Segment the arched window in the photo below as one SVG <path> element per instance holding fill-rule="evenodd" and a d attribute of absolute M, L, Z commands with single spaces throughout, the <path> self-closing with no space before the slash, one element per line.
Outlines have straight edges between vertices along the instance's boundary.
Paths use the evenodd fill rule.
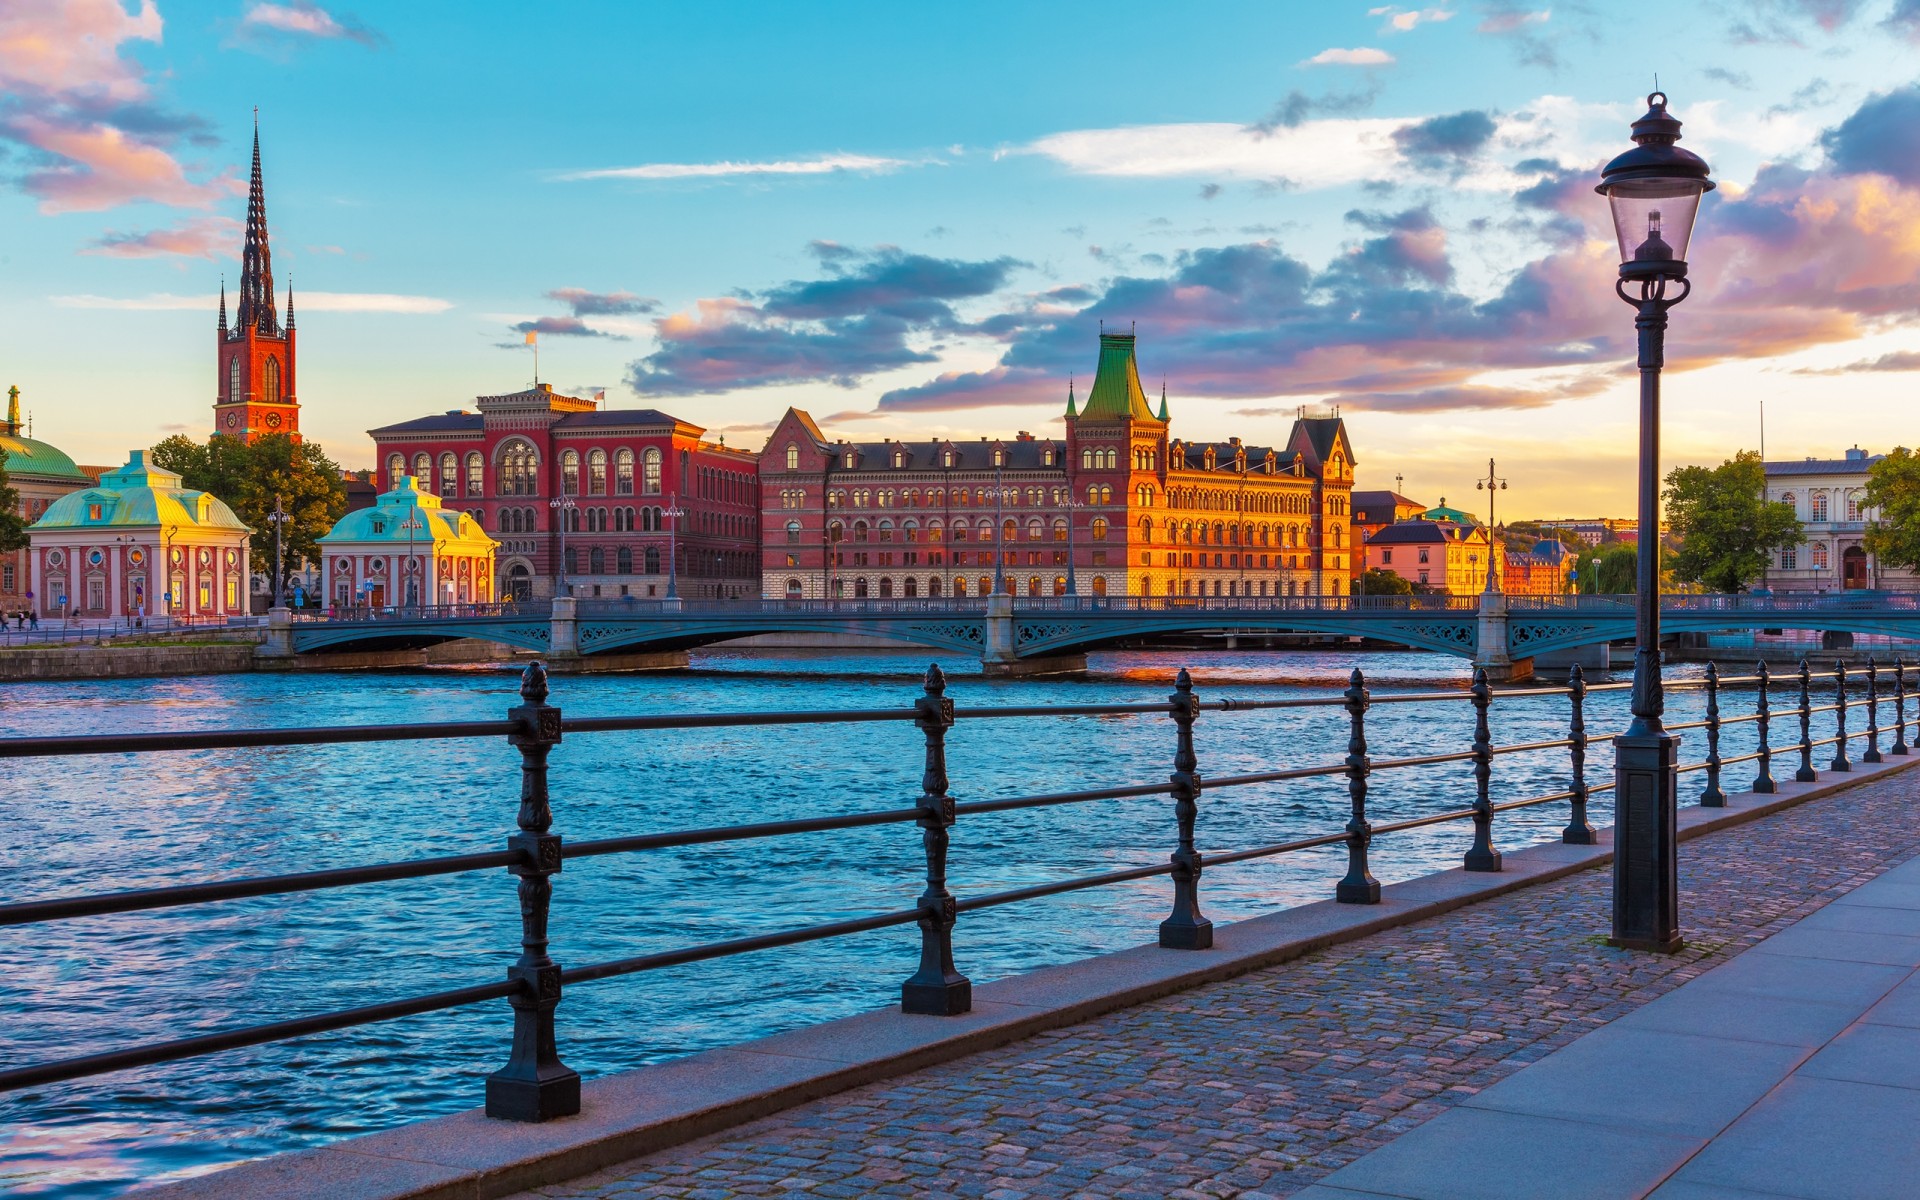
<path fill-rule="evenodd" d="M 1817 522 L 1824 522 L 1828 520 L 1829 506 L 1827 493 L 1814 493 L 1812 500 L 1812 507 L 1811 520 Z M 1816 560 L 1816 567 L 1824 564 Z"/>
<path fill-rule="evenodd" d="M 992 465 L 996 467 L 1001 467 L 1005 465 L 1004 460 L 1004 450 L 996 446 L 992 452 Z"/>
<path fill-rule="evenodd" d="M 619 495 L 632 495 L 634 491 L 634 472 L 635 458 L 631 449 L 623 448 L 617 451 L 615 458 L 615 492 Z"/>
<path fill-rule="evenodd" d="M 413 474 L 419 485 L 423 488 L 430 489 L 432 485 L 432 478 L 431 473 L 432 461 L 429 455 L 423 452 L 415 455 L 413 463 Z"/>
<path fill-rule="evenodd" d="M 785 450 L 786 471 L 797 471 L 799 467 L 799 451 L 797 445 L 789 444 Z"/>
<path fill-rule="evenodd" d="M 497 476 L 497 488 L 501 495 L 538 495 L 538 456 L 533 447 L 524 441 L 515 440 L 502 445 Z"/>
<path fill-rule="evenodd" d="M 882 598 L 892 598 L 893 594 L 893 587 L 891 578 L 884 577 L 879 580 L 879 596 Z"/>
<path fill-rule="evenodd" d="M 478 451 L 467 453 L 465 461 L 466 486 L 465 493 L 468 497 L 480 497 L 484 495 L 484 457 Z"/>
<path fill-rule="evenodd" d="M 263 373 L 263 403 L 275 404 L 280 402 L 281 391 L 280 384 L 280 373 L 276 357 L 268 356 L 264 364 Z"/>
<path fill-rule="evenodd" d="M 451 452 L 444 452 L 440 459 L 440 494 L 448 499 L 459 495 L 458 462 L 456 455 Z"/>
<path fill-rule="evenodd" d="M 1816 569 L 1826 569 L 1829 565 L 1829 553 L 1828 546 L 1824 543 L 1813 543 L 1811 550 L 1811 564 Z M 1824 496 L 1816 496 L 1816 506 L 1823 500 Z"/>
<path fill-rule="evenodd" d="M 596 546 L 589 549 L 589 573 L 596 574 L 603 574 L 605 569 L 604 549 Z"/>
<path fill-rule="evenodd" d="M 590 451 L 588 457 L 588 495 L 605 495 L 607 490 L 607 456 L 604 450 L 596 448 Z"/>
<path fill-rule="evenodd" d="M 800 580 L 793 578 L 789 578 L 785 585 L 786 598 L 790 600 L 803 599 L 803 587 Z"/>
<path fill-rule="evenodd" d="M 869 541 L 869 525 L 864 521 L 856 521 L 853 526 L 853 542 L 858 543 L 865 543 Z"/>
<path fill-rule="evenodd" d="M 1092 581 L 1092 594 L 1097 597 L 1103 597 L 1108 594 L 1107 579 L 1103 576 L 1095 576 Z"/>
<path fill-rule="evenodd" d="M 918 592 L 918 582 L 915 577 L 909 576 L 904 579 L 903 586 L 903 596 L 906 598 L 917 598 Z"/>
<path fill-rule="evenodd" d="M 647 546 L 644 551 L 645 574 L 656 575 L 660 573 L 660 549 L 656 546 Z"/>
<path fill-rule="evenodd" d="M 1093 450 L 1089 448 L 1083 448 L 1081 455 L 1081 466 L 1083 470 L 1090 470 L 1094 469 L 1095 463 Z"/>
<path fill-rule="evenodd" d="M 1026 534 L 1027 540 L 1036 542 L 1043 540 L 1044 536 L 1043 522 L 1037 517 L 1028 519 Z"/>
<path fill-rule="evenodd" d="M 969 541 L 970 529 L 968 521 L 963 518 L 958 518 L 953 521 L 951 528 L 951 540 L 956 543 Z"/>
<path fill-rule="evenodd" d="M 952 593 L 954 597 L 963 598 L 967 595 L 967 583 L 963 577 L 958 577 L 954 580 Z M 937 588 L 930 584 L 930 595 L 938 595 Z"/>
<path fill-rule="evenodd" d="M 795 520 L 787 522 L 786 529 L 786 539 L 788 544 L 798 544 L 801 539 L 801 523 Z"/>
<path fill-rule="evenodd" d="M 1031 597 L 1037 597 L 1041 595 L 1041 579 L 1037 576 L 1029 576 L 1027 583 L 1027 595 Z"/>
<path fill-rule="evenodd" d="M 1017 523 L 1012 517 L 1004 520 L 1001 531 L 1001 542 L 1011 542 L 1017 540 Z"/>
<path fill-rule="evenodd" d="M 389 456 L 387 464 L 387 489 L 391 490 L 397 487 L 401 478 L 405 473 L 405 460 L 403 455 L 396 453 Z"/>
<path fill-rule="evenodd" d="M 1107 538 L 1109 526 L 1106 517 L 1095 517 L 1090 525 L 1092 541 L 1103 541 Z"/>
<path fill-rule="evenodd" d="M 1060 542 L 1067 541 L 1069 536 L 1068 524 L 1065 518 L 1055 518 L 1052 527 L 1053 540 Z"/>
<path fill-rule="evenodd" d="M 235 354 L 229 361 L 227 388 L 227 399 L 232 402 L 238 402 L 244 399 L 242 371 L 243 367 L 241 355 Z"/>
<path fill-rule="evenodd" d="M 919 526 L 916 520 L 908 520 L 902 523 L 902 541 L 909 543 L 917 543 L 919 539 Z"/>
<path fill-rule="evenodd" d="M 660 494 L 662 487 L 662 455 L 658 448 L 648 448 L 642 456 L 642 493 L 647 494 Z"/>
<path fill-rule="evenodd" d="M 981 576 L 978 580 L 978 585 L 977 594 L 982 597 L 986 597 L 991 595 L 993 590 L 992 579 L 987 576 Z"/>
<path fill-rule="evenodd" d="M 954 455 L 950 449 L 943 452 L 943 466 L 950 469 L 954 464 Z"/>
<path fill-rule="evenodd" d="M 890 520 L 881 520 L 876 527 L 877 541 L 890 544 L 893 540 L 894 526 Z"/>
<path fill-rule="evenodd" d="M 561 481 L 563 495 L 579 495 L 580 481 L 580 459 L 577 451 L 569 449 L 561 454 Z"/>
<path fill-rule="evenodd" d="M 1855 522 L 1861 520 L 1861 497 L 1857 494 L 1850 494 L 1846 500 L 1846 521 Z"/>
<path fill-rule="evenodd" d="M 620 546 L 617 551 L 617 564 L 618 574 L 629 575 L 633 573 L 633 563 L 632 548 L 628 546 Z"/>

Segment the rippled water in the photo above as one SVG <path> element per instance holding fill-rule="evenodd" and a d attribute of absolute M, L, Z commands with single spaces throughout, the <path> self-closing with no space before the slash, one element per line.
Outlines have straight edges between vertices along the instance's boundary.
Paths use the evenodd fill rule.
<path fill-rule="evenodd" d="M 517 810 L 517 756 L 499 739 L 14 761 L 0 801 L 10 900 L 499 848 Z M 0 1061 L 13 1064 L 100 1051 L 498 979 L 518 950 L 518 903 L 504 870 L 0 930 L 9 1020 L 0 1024 Z M 503 1001 L 0 1097 L 0 1192 L 81 1198 L 478 1105 L 483 1077 L 503 1062 L 511 1018 Z M 555 881 L 554 956 L 569 966 L 911 906 L 922 885 L 918 830 L 898 826 L 577 860 Z M 571 735 L 551 760 L 556 830 L 569 839 L 906 806 L 918 792 L 922 739 L 904 724 Z M 572 987 L 558 1013 L 563 1060 L 589 1077 L 892 1003 L 916 959 L 912 926 Z M 517 700 L 511 671 L 240 676 L 11 685 L 0 691 L 0 719 L 13 735 L 496 717 Z M 1464 663 L 1422 653 L 1096 653 L 1084 679 L 985 681 L 968 660 L 944 661 L 959 705 L 1158 701 L 1186 663 L 1203 697 L 1329 694 L 1359 665 L 1375 691 L 1463 690 Z M 688 672 L 555 679 L 552 702 L 573 715 L 905 705 L 917 694 L 924 657 L 703 653 Z M 1172 722 L 1158 716 L 963 721 L 949 738 L 952 793 L 961 800 L 1166 779 L 1172 751 Z M 953 833 L 951 885 L 962 896 L 1166 859 L 1174 836 L 1170 801 L 1148 798 L 964 817 Z M 1165 878 L 966 914 L 954 934 L 960 968 L 977 982 L 1151 940 L 1168 904 Z M 1332 762 L 1345 752 L 1345 714 L 1307 709 L 1202 714 L 1196 743 L 1204 775 Z M 1340 779 L 1209 791 L 1201 800 L 1201 849 L 1221 851 L 1335 830 L 1346 820 Z M 1202 905 L 1216 922 L 1329 897 L 1345 855 L 1338 847 L 1207 871 Z M 1375 758 L 1465 748 L 1472 730 L 1470 705 L 1380 705 L 1368 718 Z M 1465 805 L 1473 796 L 1469 763 L 1376 775 L 1370 812 L 1376 823 Z M 1380 838 L 1373 870 L 1387 882 L 1455 865 L 1470 835 L 1463 822 Z M 1496 744 L 1562 737 L 1565 700 L 1516 698 L 1494 701 Z M 1497 759 L 1496 801 L 1565 788 L 1564 750 Z M 1504 847 L 1555 837 L 1567 814 L 1558 804 L 1501 815 L 1496 835 Z M 1624 692 L 1591 697 L 1591 733 L 1624 725 Z M 1674 694 L 1673 720 L 1698 717 L 1698 693 Z M 1751 749 L 1751 726 L 1736 727 L 1724 743 L 1729 756 Z M 1599 747 L 1590 777 L 1604 781 L 1611 752 Z M 1691 733 L 1682 761 L 1704 754 Z"/>

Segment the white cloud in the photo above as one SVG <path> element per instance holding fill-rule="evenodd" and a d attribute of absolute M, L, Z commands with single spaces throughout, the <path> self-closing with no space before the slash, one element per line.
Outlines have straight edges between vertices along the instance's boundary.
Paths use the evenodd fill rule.
<path fill-rule="evenodd" d="M 1402 170 L 1391 134 L 1412 122 L 1406 119 L 1371 118 L 1312 121 L 1260 135 L 1237 123 L 1189 123 L 1073 131 L 1049 135 L 1023 149 L 1046 156 L 1079 174 L 1131 177 L 1192 177 L 1282 180 L 1299 187 L 1318 188 L 1355 183 Z"/>
<path fill-rule="evenodd" d="M 1454 15 L 1454 11 L 1438 8 L 1402 10 L 1389 5 L 1369 9 L 1368 16 L 1385 17 L 1386 21 L 1381 32 L 1408 32 L 1423 23 L 1436 23 L 1446 21 Z"/>
<path fill-rule="evenodd" d="M 1301 65 L 1383 66 L 1395 63 L 1395 57 L 1380 49 L 1368 47 L 1349 48 L 1329 48 L 1304 61 Z"/>
<path fill-rule="evenodd" d="M 319 312 L 413 314 L 437 314 L 453 308 L 452 302 L 432 297 L 397 294 L 376 294 L 304 292 L 296 294 L 296 311 Z M 158 293 L 140 297 L 110 297 L 88 294 L 60 295 L 49 298 L 55 306 L 67 308 L 152 311 L 163 310 L 212 310 L 218 306 L 218 295 L 186 296 L 167 293 Z"/>
<path fill-rule="evenodd" d="M 880 173 L 916 165 L 914 161 L 857 154 L 838 153 L 807 159 L 756 162 L 724 161 L 708 163 L 658 163 L 570 172 L 557 177 L 564 181 L 607 179 L 661 180 L 747 176 L 817 175 L 841 172 Z"/>

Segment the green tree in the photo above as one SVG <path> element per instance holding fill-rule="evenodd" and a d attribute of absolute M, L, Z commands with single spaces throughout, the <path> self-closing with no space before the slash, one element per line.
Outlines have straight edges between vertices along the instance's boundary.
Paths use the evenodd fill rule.
<path fill-rule="evenodd" d="M 290 579 L 302 563 L 320 561 L 318 541 L 346 511 L 346 493 L 339 468 L 315 442 L 295 442 L 286 435 L 269 435 L 250 444 L 218 435 L 203 444 L 177 434 L 151 448 L 149 462 L 181 474 L 184 487 L 209 492 L 228 504 L 253 531 L 251 542 L 253 560 L 263 573 L 271 574 L 274 546 L 274 524 L 269 518 L 277 498 L 288 517 L 284 532 L 282 567 Z"/>
<path fill-rule="evenodd" d="M 1877 511 L 1864 536 L 1865 548 L 1879 559 L 1882 564 L 1912 569 L 1920 568 L 1920 457 L 1906 447 L 1897 447 L 1870 467 L 1866 492 L 1867 505 Z"/>
<path fill-rule="evenodd" d="M 10 479 L 5 467 L 7 455 L 4 449 L 0 449 L 0 553 L 16 551 L 26 547 L 28 543 L 26 533 L 27 523 L 21 511 L 21 499 L 17 490 L 11 486 Z"/>
<path fill-rule="evenodd" d="M 1739 591 L 1763 575 L 1772 552 L 1802 542 L 1801 526 L 1790 504 L 1766 501 L 1764 470 L 1758 453 L 1743 450 L 1718 467 L 1688 466 L 1676 468 L 1666 478 L 1665 502 L 1673 536 L 1679 544 L 1670 564 L 1675 578 L 1726 594 Z"/>
<path fill-rule="evenodd" d="M 1579 566 L 1581 591 L 1587 593 L 1614 594 L 1628 594 L 1637 591 L 1637 548 L 1635 544 L 1622 541 L 1614 541 L 1595 547 L 1582 546 Z"/>
<path fill-rule="evenodd" d="M 1367 595 L 1412 595 L 1414 590 L 1412 583 L 1398 574 L 1383 568 L 1367 568 L 1356 581 L 1356 593 Z"/>

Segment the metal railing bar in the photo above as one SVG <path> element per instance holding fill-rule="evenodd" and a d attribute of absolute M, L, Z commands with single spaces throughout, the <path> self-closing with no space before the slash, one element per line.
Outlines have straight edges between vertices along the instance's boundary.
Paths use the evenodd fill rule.
<path fill-rule="evenodd" d="M 262 747 L 507 736 L 519 728 L 513 721 L 494 720 L 370 726 L 338 726 L 277 729 L 191 730 L 156 733 L 81 735 L 0 739 L 0 759 L 51 756 L 186 751 L 204 749 Z"/>
<path fill-rule="evenodd" d="M 1167 784 L 1158 783 L 1000 799 L 960 802 L 954 805 L 955 814 L 987 813 L 1101 800 L 1153 796 L 1165 797 Z"/>
<path fill-rule="evenodd" d="M 673 729 L 690 729 L 752 726 L 899 721 L 912 721 L 915 712 L 909 708 L 775 712 L 745 712 L 641 716 L 587 717 L 566 717 L 561 724 L 563 733 L 589 733 Z"/>
<path fill-rule="evenodd" d="M 1081 877 L 959 900 L 956 906 L 957 911 L 965 912 L 1096 887 L 1172 873 L 1174 864 L 1165 863 L 1103 873 L 1098 875 Z"/>
<path fill-rule="evenodd" d="M 120 891 L 0 905 L 0 927 L 157 909 L 259 896 L 285 894 L 393 880 L 418 878 L 510 865 L 522 859 L 520 851 L 507 850 L 217 882 Z"/>
<path fill-rule="evenodd" d="M 1523 799 L 1504 802 L 1492 806 L 1493 812 L 1502 812 L 1535 806 L 1542 804 L 1571 799 L 1575 794 L 1569 790 Z M 1589 789 L 1589 793 L 1595 789 Z"/>
<path fill-rule="evenodd" d="M 562 985 L 595 981 L 640 972 L 869 931 L 914 922 L 924 914 L 916 908 L 684 948 L 563 970 L 561 976 Z"/>
<path fill-rule="evenodd" d="M 1290 842 L 1220 853 L 1207 853 L 1203 864 L 1208 868 L 1324 846 L 1345 843 L 1349 836 L 1344 831 Z"/>
<path fill-rule="evenodd" d="M 520 989 L 519 981 L 504 981 L 356 1008 L 93 1055 L 75 1057 L 0 1071 L 0 1093 L 266 1043 L 286 1040 L 347 1027 L 368 1024 L 506 997 Z"/>
<path fill-rule="evenodd" d="M 747 840 L 804 833 L 856 828 L 911 821 L 922 815 L 917 807 L 842 815 L 601 839 L 562 844 L 561 857 L 566 859 L 722 842 Z"/>
<path fill-rule="evenodd" d="M 1061 707 L 1043 706 L 1013 706 L 971 709 L 956 707 L 953 714 L 956 719 L 987 719 L 1040 716 L 1084 716 L 1146 714 L 1167 714 L 1172 710 L 1166 702 L 1152 703 L 1091 705 L 1078 705 Z M 1202 707 L 1219 709 L 1225 707 L 1224 701 L 1204 702 Z"/>

